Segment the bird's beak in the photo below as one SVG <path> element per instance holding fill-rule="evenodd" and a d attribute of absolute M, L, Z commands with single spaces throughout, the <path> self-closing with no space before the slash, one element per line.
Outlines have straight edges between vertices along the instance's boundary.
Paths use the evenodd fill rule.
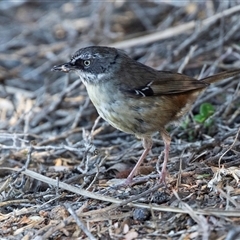
<path fill-rule="evenodd" d="M 51 70 L 52 71 L 57 71 L 68 72 L 72 70 L 75 70 L 75 68 L 73 64 L 70 63 L 72 62 L 67 62 L 69 63 L 66 63 L 54 66 Z"/>

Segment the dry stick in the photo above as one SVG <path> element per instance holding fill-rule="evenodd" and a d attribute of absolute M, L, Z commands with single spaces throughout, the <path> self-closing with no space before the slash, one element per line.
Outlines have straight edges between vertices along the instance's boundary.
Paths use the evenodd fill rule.
<path fill-rule="evenodd" d="M 229 190 L 228 193 L 226 193 L 219 187 L 213 185 L 214 190 L 215 192 L 219 192 L 220 193 L 222 198 L 224 197 L 227 201 L 227 202 L 231 202 L 238 210 L 240 206 L 240 204 L 238 204 L 235 200 L 230 197 Z M 227 208 L 227 204 L 226 206 L 226 210 L 228 210 Z"/>
<path fill-rule="evenodd" d="M 100 171 L 100 167 L 103 165 L 106 160 L 108 156 L 107 154 L 96 167 L 96 173 L 92 181 L 86 189 L 87 190 L 89 190 L 97 179 L 99 175 Z"/>
<path fill-rule="evenodd" d="M 8 94 L 16 94 L 16 93 L 25 97 L 25 98 L 29 98 L 31 99 L 35 97 L 35 93 L 27 90 L 21 89 L 17 87 L 11 86 L 5 86 L 4 84 L 0 84 L 0 87 L 4 88 Z"/>
<path fill-rule="evenodd" d="M 35 138 L 41 138 L 40 136 L 28 133 L 12 133 L 4 132 L 0 131 L 0 140 L 1 138 L 5 139 L 4 138 L 8 139 L 12 139 L 17 137 L 17 140 L 27 142 L 29 141 L 19 138 L 22 137 L 27 137 L 25 136 Z"/>
<path fill-rule="evenodd" d="M 207 52 L 207 53 L 212 51 L 217 48 L 218 48 L 223 45 L 223 43 L 227 42 L 238 30 L 239 32 L 240 23 L 239 19 L 236 24 L 235 22 L 231 24 L 233 26 L 228 33 L 224 36 L 222 41 L 221 42 L 219 41 L 214 42 L 214 44 L 212 44 L 204 48 L 201 48 L 196 51 L 194 55 L 194 57 L 196 57 L 202 54 Z"/>
<path fill-rule="evenodd" d="M 30 200 L 28 199 L 19 199 L 15 200 L 11 200 L 5 201 L 0 202 L 0 207 L 4 207 L 14 205 L 18 205 L 22 203 L 30 203 Z"/>
<path fill-rule="evenodd" d="M 13 179 L 11 178 L 13 177 L 8 177 L 4 183 L 0 183 L 2 184 L 0 187 L 0 194 L 2 194 L 2 192 L 7 191 L 9 191 L 6 189 L 10 187 L 9 186 Z M 3 182 L 3 180 L 0 181 Z"/>
<path fill-rule="evenodd" d="M 100 214 L 93 217 L 92 215 L 89 215 L 87 219 L 87 222 L 90 223 L 98 222 L 102 221 L 117 220 L 117 222 L 120 222 L 121 219 L 127 219 L 131 217 L 132 216 L 132 212 L 131 211 L 127 212 L 119 213 L 120 214 L 113 213 L 109 214 L 107 211 L 103 211 L 103 214 Z M 82 214 L 79 215 L 82 217 Z"/>
<path fill-rule="evenodd" d="M 87 145 L 92 144 L 92 141 L 94 137 L 94 133 L 98 123 L 99 123 L 99 122 L 101 118 L 102 117 L 98 116 L 94 123 L 94 124 L 92 128 L 89 137 L 88 135 L 88 139 L 85 145 L 87 149 Z M 101 166 L 102 166 L 106 159 L 107 159 L 108 155 L 106 155 L 96 167 L 96 173 L 93 180 L 92 181 L 86 189 L 87 190 L 89 190 L 97 179 L 98 176 L 100 172 L 99 170 Z M 97 151 L 97 148 L 96 150 L 94 145 L 93 147 L 93 151 Z M 98 130 L 100 129 L 101 132 L 102 128 L 101 126 Z"/>
<path fill-rule="evenodd" d="M 222 30 L 222 24 L 221 25 L 220 37 L 220 41 L 217 41 L 213 44 L 205 48 L 205 52 L 208 52 L 218 47 L 221 47 L 221 51 L 222 53 L 222 49 L 223 43 L 228 41 L 235 33 L 239 29 L 240 25 L 240 22 L 238 18 L 238 21 L 237 21 L 232 24 L 233 26 L 230 30 L 225 36 L 221 35 L 223 31 Z M 196 31 L 198 32 L 193 33 L 193 35 L 188 38 L 174 51 L 174 55 L 178 55 L 180 51 L 181 51 L 184 49 L 194 41 L 198 39 L 199 35 L 201 35 L 209 29 L 216 21 L 214 21 L 209 24 L 210 25 L 204 26 L 202 27 L 201 31 Z M 195 53 L 194 58 L 204 52 L 203 51 L 204 50 L 200 49 Z M 222 17 L 221 19 L 223 19 Z M 216 20 L 218 20 L 217 18 Z M 221 22 L 222 23 L 222 20 Z"/>
<path fill-rule="evenodd" d="M 176 189 L 179 189 L 179 187 L 182 181 L 182 171 L 183 173 L 182 165 L 184 150 L 183 150 L 180 157 L 179 166 L 178 175 L 176 183 Z"/>
<path fill-rule="evenodd" d="M 51 68 L 51 63 L 52 62 L 48 61 L 46 62 L 45 62 L 41 65 L 35 68 L 33 68 L 35 69 L 31 71 L 26 74 L 22 77 L 25 81 L 28 81 L 32 79 L 36 78 L 36 76 L 38 76 L 47 71 Z"/>
<path fill-rule="evenodd" d="M 198 215 L 188 204 L 184 203 L 182 203 L 182 206 L 183 208 L 190 217 L 197 223 L 198 227 L 198 231 L 201 236 L 202 234 L 202 240 L 204 240 L 209 239 L 210 231 L 210 225 L 207 220 L 203 215 Z"/>
<path fill-rule="evenodd" d="M 112 208 L 116 208 L 120 206 L 128 204 L 129 206 L 134 207 L 145 208 L 154 210 L 159 211 L 167 212 L 180 213 L 186 213 L 186 211 L 181 209 L 172 207 L 155 205 L 139 203 L 130 203 L 130 201 L 138 200 L 141 197 L 138 197 L 144 195 L 150 191 L 154 191 L 158 189 L 159 187 L 160 186 L 155 186 L 155 187 L 143 193 L 136 196 L 130 200 L 126 200 L 124 201 L 111 197 L 101 195 L 86 191 L 86 190 L 78 188 L 62 182 L 59 182 L 59 187 L 65 190 L 90 198 L 108 202 L 115 203 L 112 207 Z M 229 211 L 217 209 L 210 209 L 204 210 L 200 209 L 196 209 L 194 210 L 196 214 L 210 215 L 223 216 L 231 216 L 240 217 L 240 212 L 236 211 Z M 35 172 L 27 169 L 27 170 L 22 171 L 22 173 L 37 180 L 41 181 L 54 186 L 57 186 L 58 182 L 55 180 L 42 175 Z M 13 171 L 17 171 L 17 169 L 9 168 L 4 168 L 4 169 Z"/>
<path fill-rule="evenodd" d="M 225 239 L 226 240 L 230 240 L 239 239 L 240 233 L 240 227 L 238 226 L 236 226 L 230 230 L 227 235 Z"/>
<path fill-rule="evenodd" d="M 82 230 L 87 236 L 90 240 L 96 240 L 96 239 L 87 228 L 77 215 L 75 211 L 73 209 L 70 204 L 66 203 L 64 203 L 64 205 L 71 215 L 76 222 L 80 229 L 82 229 Z"/>
<path fill-rule="evenodd" d="M 232 104 L 240 95 L 240 80 L 236 88 L 234 93 L 231 98 L 232 98 L 231 100 Z M 223 111 L 223 116 L 227 116 L 227 115 L 231 109 L 232 105 L 231 103 L 229 104 L 228 104 L 224 112 Z M 230 125 L 234 118 L 235 117 L 234 114 L 232 114 L 231 113 L 230 118 L 227 122 L 229 126 Z M 236 112 L 238 112 L 237 110 Z M 239 108 L 238 109 L 239 111 Z"/>
<path fill-rule="evenodd" d="M 93 126 L 92 127 L 90 135 L 90 139 L 91 141 L 96 133 L 95 132 L 97 125 L 99 122 L 101 118 L 102 117 L 98 116 L 95 121 Z M 101 127 L 100 129 L 102 129 Z"/>
<path fill-rule="evenodd" d="M 203 74 L 205 71 L 207 67 L 207 66 L 208 65 L 204 64 L 198 77 L 198 81 L 199 80 L 203 78 Z"/>
<path fill-rule="evenodd" d="M 55 180 L 42 175 L 30 170 L 26 169 L 27 170 L 22 171 L 22 173 L 37 180 L 41 181 L 54 186 L 59 186 L 59 187 L 68 191 L 73 192 L 86 197 L 99 200 L 104 201 L 115 203 L 120 203 L 121 201 L 117 199 L 115 199 L 111 197 L 103 196 L 90 192 L 87 191 L 83 189 L 78 188 L 62 182 L 59 182 Z M 13 168 L 12 170 L 14 170 Z"/>
<path fill-rule="evenodd" d="M 218 19 L 215 19 L 215 21 L 212 21 L 210 24 L 201 26 L 201 23 L 199 22 L 197 22 L 196 26 L 197 30 L 190 36 L 183 41 L 177 48 L 177 49 L 173 51 L 173 54 L 176 56 L 178 56 L 180 52 L 187 48 L 187 47 L 199 38 L 199 36 L 206 32 Z"/>
<path fill-rule="evenodd" d="M 115 43 L 111 45 L 112 47 L 121 48 L 129 48 L 138 45 L 142 45 L 147 44 L 161 40 L 173 37 L 186 32 L 187 31 L 191 30 L 197 26 L 198 22 L 199 21 L 191 21 L 191 22 L 167 29 L 167 30 L 154 33 L 148 35 L 127 40 L 120 42 Z M 223 17 L 225 17 L 238 12 L 240 11 L 240 5 L 239 5 L 228 9 L 227 9 L 206 19 L 202 21 L 202 25 L 208 25 Z"/>
<path fill-rule="evenodd" d="M 35 150 L 43 150 L 47 151 L 52 150 L 66 150 L 75 152 L 79 152 L 79 148 L 75 147 L 71 147 L 64 145 L 58 146 L 60 147 L 48 145 L 49 146 L 33 146 L 32 144 L 32 149 Z M 18 150 L 23 150 L 27 149 L 26 147 L 22 147 L 8 146 L 0 144 L 0 149 L 9 150 L 14 149 L 20 151 Z"/>
<path fill-rule="evenodd" d="M 63 119 L 55 120 L 52 124 L 52 121 L 48 121 L 42 124 L 37 124 L 39 125 L 32 129 L 31 128 L 31 132 L 35 134 L 40 134 L 44 132 L 50 131 L 55 127 L 57 127 L 64 126 L 64 127 L 70 123 L 74 120 L 74 116 L 70 114 Z M 36 115 L 42 117 L 47 114 L 44 109 L 39 115 Z M 37 116 L 36 118 L 38 118 Z"/>
<path fill-rule="evenodd" d="M 216 90 L 211 93 L 206 94 L 206 97 L 203 97 L 199 99 L 198 100 L 194 105 L 193 108 L 194 108 L 200 105 L 205 102 L 206 102 L 210 99 L 214 98 L 216 96 L 220 95 L 220 94 L 225 92 L 234 85 L 235 85 L 235 81 L 230 82 L 229 84 L 222 88 L 220 88 Z M 224 108 L 225 110 L 225 107 Z"/>
<path fill-rule="evenodd" d="M 120 200 L 112 198 L 100 196 L 100 195 L 92 193 L 85 195 L 82 193 L 87 192 L 78 188 L 72 187 L 66 183 L 64 188 L 61 183 L 61 181 L 59 185 L 62 189 L 64 189 L 84 196 L 91 195 L 90 198 L 106 201 L 107 202 L 118 203 L 120 204 L 114 204 L 104 209 L 110 210 L 118 207 L 124 203 Z M 234 211 L 236 210 L 230 211 L 223 210 L 217 209 L 206 209 L 208 210 L 194 209 L 195 213 L 197 214 L 210 215 L 221 216 L 232 217 L 230 216 L 240 217 L 240 212 Z M 183 210 L 178 208 L 169 207 L 165 206 L 160 206 L 148 204 L 134 203 L 133 203 L 127 205 L 134 207 L 145 208 L 154 210 L 159 211 L 167 212 L 180 213 L 187 213 Z M 56 184 L 52 184 L 49 180 L 53 180 L 49 178 L 48 178 L 29 170 L 22 172 L 23 173 L 29 176 L 46 183 L 49 184 L 56 186 Z M 103 209 L 90 211 L 89 212 L 85 212 L 80 214 L 82 216 L 92 216 L 101 213 Z M 20 210 L 15 212 L 15 215 L 18 216 L 25 214 L 28 214 L 34 211 L 35 207 L 33 207 L 29 209 L 31 210 Z M 2 168 L 4 169 L 13 171 L 17 171 L 16 169 L 8 168 Z M 10 216 L 8 214 L 4 216 L 4 219 L 6 219 Z M 114 201 L 111 200 L 113 199 Z"/>
<path fill-rule="evenodd" d="M 79 133 L 82 132 L 82 127 L 80 127 L 78 128 L 72 129 L 68 131 L 62 133 L 56 136 L 50 137 L 49 139 L 45 140 L 41 141 L 43 142 L 37 142 L 39 143 L 36 145 L 41 146 L 47 145 L 53 142 L 57 142 L 59 140 L 65 139 L 69 137 L 69 135 L 71 135 L 75 133 Z"/>
<path fill-rule="evenodd" d="M 165 17 L 162 22 L 158 24 L 157 29 L 154 30 L 157 31 L 161 29 L 165 29 L 169 28 L 169 26 L 173 25 L 173 23 L 179 19 L 180 19 L 181 16 L 185 13 L 185 9 L 184 8 L 180 8 L 178 9 L 174 9 L 174 11 L 168 12 L 170 13 L 166 16 Z"/>
<path fill-rule="evenodd" d="M 218 163 L 218 167 L 221 168 L 220 163 L 221 165 L 221 161 L 224 156 L 224 154 L 225 156 L 227 152 L 231 150 L 237 141 L 240 131 L 240 126 L 239 128 L 236 135 L 234 140 L 230 147 L 223 153 L 219 159 Z"/>
<path fill-rule="evenodd" d="M 41 65 L 35 68 L 31 71 L 27 73 L 23 76 L 23 79 L 27 80 L 34 79 L 41 74 L 51 68 L 51 61 L 46 61 L 48 62 L 45 62 Z M 65 47 L 67 43 L 63 42 L 59 42 L 61 43 L 55 43 L 51 44 L 41 45 L 41 50 L 42 54 L 45 54 L 49 52 L 54 52 Z M 19 59 L 19 56 L 23 56 L 28 54 L 36 49 L 36 47 L 34 46 L 29 46 L 31 47 L 20 48 L 20 50 L 16 50 L 12 55 L 17 59 Z"/>
<path fill-rule="evenodd" d="M 197 47 L 197 45 L 193 45 L 195 46 L 191 46 L 190 50 L 186 57 L 185 57 L 183 62 L 179 68 L 178 71 L 180 73 L 184 72 L 183 71 L 183 70 L 188 63 L 191 58 L 192 58 L 193 54 Z"/>
<path fill-rule="evenodd" d="M 84 128 L 83 129 L 82 133 L 83 143 L 85 147 L 85 152 L 83 158 L 82 164 L 79 167 L 78 165 L 78 169 L 82 174 L 86 174 L 88 171 L 89 163 L 91 155 L 96 153 L 96 149 L 95 145 L 93 145 L 91 141 L 91 137 L 89 137 Z M 82 168 L 82 165 L 84 165 L 84 168 Z"/>
<path fill-rule="evenodd" d="M 236 111 L 229 116 L 230 118 L 231 119 L 227 120 L 227 125 L 231 125 L 240 114 L 240 108 L 237 108 Z M 239 87 L 238 88 L 239 90 Z"/>
<path fill-rule="evenodd" d="M 182 202 L 180 198 L 175 190 L 173 190 L 173 192 L 175 196 L 181 203 L 183 208 L 196 223 L 198 224 L 199 228 L 198 230 L 202 236 L 202 240 L 209 239 L 209 234 L 210 232 L 209 225 L 205 217 L 201 215 L 197 215 L 195 211 L 186 203 Z"/>
<path fill-rule="evenodd" d="M 30 145 L 28 148 L 27 159 L 27 160 L 24 166 L 25 169 L 27 169 L 31 161 L 31 154 L 32 154 L 34 149 L 33 148 L 31 144 Z"/>
<path fill-rule="evenodd" d="M 50 224 L 46 226 L 46 227 L 42 229 L 37 232 L 37 236 L 42 236 L 43 239 L 49 239 L 49 238 L 51 235 L 59 230 L 60 231 L 68 225 L 73 221 L 73 217 L 71 216 L 70 216 L 66 218 L 58 224 L 56 226 L 54 222 L 50 225 Z M 85 209 L 87 205 L 88 202 L 85 202 L 77 211 L 77 215 L 81 215 L 79 214 L 82 213 L 83 209 Z M 42 232 L 46 231 L 45 230 L 45 229 L 49 229 L 43 234 Z"/>
<path fill-rule="evenodd" d="M 90 102 L 90 98 L 88 97 L 87 97 L 84 104 L 82 105 L 80 105 L 79 109 L 76 115 L 73 123 L 72 124 L 71 129 L 73 129 L 77 127 L 77 125 L 81 119 L 82 115 L 83 115 L 83 111 L 86 109 Z"/>
<path fill-rule="evenodd" d="M 129 1 L 129 4 L 130 8 L 135 14 L 138 18 L 139 20 L 147 30 L 154 30 L 155 27 L 152 24 L 149 18 L 146 13 L 145 9 L 144 9 L 140 6 L 138 5 L 140 4 L 134 1 Z"/>
<path fill-rule="evenodd" d="M 210 75 L 214 74 L 216 68 L 219 64 L 220 63 L 226 58 L 230 55 L 231 55 L 233 50 L 232 49 L 231 47 L 228 47 L 225 53 L 220 55 L 219 58 L 218 58 L 212 63 L 210 68 L 208 69 L 208 73 L 206 70 L 205 74 L 209 75 L 212 74 Z"/>
<path fill-rule="evenodd" d="M 73 90 L 74 89 L 78 87 L 81 83 L 81 79 L 78 79 L 75 81 L 69 86 L 62 91 L 59 95 L 58 100 L 53 102 L 45 111 L 45 112 L 40 114 L 35 117 L 33 125 L 37 125 L 46 115 L 54 111 L 63 100 L 67 94 Z"/>

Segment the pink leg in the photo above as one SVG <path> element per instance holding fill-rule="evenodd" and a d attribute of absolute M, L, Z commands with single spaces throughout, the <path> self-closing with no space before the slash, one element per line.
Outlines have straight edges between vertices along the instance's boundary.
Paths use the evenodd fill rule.
<path fill-rule="evenodd" d="M 164 142 L 165 147 L 164 152 L 164 160 L 161 173 L 160 178 L 160 182 L 162 182 L 166 183 L 167 168 L 167 164 L 169 156 L 170 147 L 171 139 L 168 133 L 165 130 L 160 132 Z"/>
<path fill-rule="evenodd" d="M 127 185 L 131 185 L 132 181 L 133 181 L 133 177 L 136 175 L 137 171 L 140 166 L 142 162 L 145 158 L 151 149 L 153 144 L 152 141 L 151 137 L 146 137 L 142 139 L 142 143 L 144 148 L 144 151 L 139 159 L 137 163 L 127 178 L 125 184 Z"/>

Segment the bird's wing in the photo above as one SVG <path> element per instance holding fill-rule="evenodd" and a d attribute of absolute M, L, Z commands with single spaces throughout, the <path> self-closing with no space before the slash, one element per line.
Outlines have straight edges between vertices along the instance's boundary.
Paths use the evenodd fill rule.
<path fill-rule="evenodd" d="M 168 95 L 186 92 L 193 90 L 201 89 L 207 87 L 209 84 L 203 81 L 200 81 L 195 79 L 179 73 L 175 73 L 167 71 L 150 71 L 147 67 L 142 73 L 138 71 L 138 74 L 135 74 L 132 76 L 135 80 L 131 85 L 125 82 L 120 88 L 121 91 L 130 96 L 135 97 L 144 97 L 153 96 Z M 149 77 L 148 79 L 142 78 L 143 74 Z M 146 69 L 149 70 L 146 75 Z M 140 76 L 139 80 L 136 76 Z"/>

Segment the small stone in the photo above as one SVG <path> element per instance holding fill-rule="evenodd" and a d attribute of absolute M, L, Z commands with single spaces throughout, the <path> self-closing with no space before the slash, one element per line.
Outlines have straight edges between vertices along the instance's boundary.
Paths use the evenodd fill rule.
<path fill-rule="evenodd" d="M 142 222 L 140 221 L 144 221 L 149 220 L 151 215 L 149 210 L 147 209 L 140 208 L 136 208 L 133 212 L 133 219 Z"/>

